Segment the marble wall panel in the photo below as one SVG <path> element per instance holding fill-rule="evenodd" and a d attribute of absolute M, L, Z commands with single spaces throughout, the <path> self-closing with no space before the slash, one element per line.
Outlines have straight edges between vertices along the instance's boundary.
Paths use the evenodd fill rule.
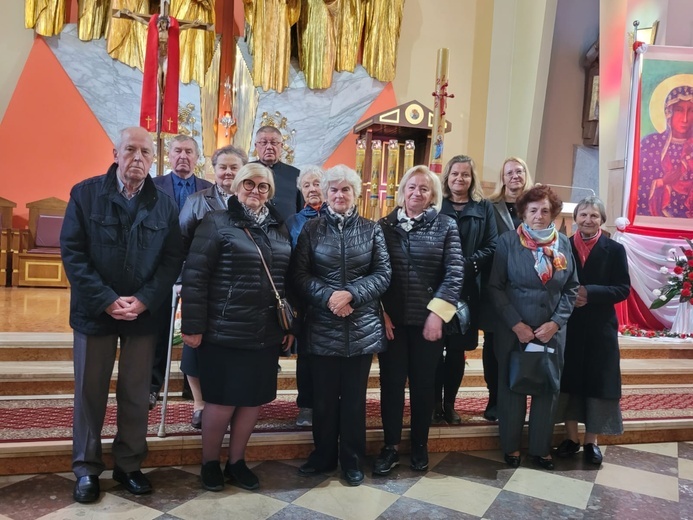
<path fill-rule="evenodd" d="M 255 129 L 260 128 L 263 112 L 272 114 L 278 111 L 289 120 L 289 128 L 296 130 L 294 166 L 300 167 L 307 164 L 322 165 L 330 156 L 345 137 L 352 136 L 353 127 L 385 87 L 386 83 L 378 81 L 369 76 L 363 67 L 359 65 L 353 73 L 343 72 L 333 74 L 333 82 L 330 88 L 321 90 L 312 90 L 306 87 L 305 78 L 294 59 L 291 64 L 289 87 L 280 94 L 274 91 L 264 92 L 258 88 L 259 98 L 255 119 Z M 252 71 L 252 59 L 244 52 L 249 67 Z M 240 39 L 239 46 L 245 45 Z"/>
<path fill-rule="evenodd" d="M 60 35 L 45 39 L 47 43 L 78 90 L 110 138 L 115 142 L 121 128 L 139 125 L 140 104 L 143 74 L 138 70 L 111 58 L 106 51 L 106 43 L 103 39 L 84 42 L 77 37 L 77 28 L 75 24 L 68 24 Z M 201 134 L 200 123 L 201 119 L 200 108 L 201 103 L 200 88 L 196 83 L 192 82 L 187 85 L 180 83 L 179 106 L 185 106 L 190 103 L 195 107 L 191 116 L 195 118 L 195 130 Z M 195 137 L 202 150 L 201 136 Z"/>

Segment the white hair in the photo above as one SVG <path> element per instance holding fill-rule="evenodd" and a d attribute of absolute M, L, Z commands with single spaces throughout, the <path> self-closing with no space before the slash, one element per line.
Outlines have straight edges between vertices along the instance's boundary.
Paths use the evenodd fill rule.
<path fill-rule="evenodd" d="M 306 177 L 311 175 L 316 176 L 319 181 L 322 180 L 324 174 L 324 170 L 320 167 L 316 165 L 305 165 L 301 170 L 299 175 L 297 179 L 297 186 L 300 191 L 303 182 Z"/>
<path fill-rule="evenodd" d="M 361 179 L 359 176 L 354 170 L 343 164 L 340 164 L 328 169 L 324 174 L 321 181 L 321 188 L 323 193 L 323 197 L 327 200 L 327 194 L 330 184 L 334 183 L 338 184 L 344 181 L 351 185 L 355 198 L 359 197 L 361 193 Z"/>

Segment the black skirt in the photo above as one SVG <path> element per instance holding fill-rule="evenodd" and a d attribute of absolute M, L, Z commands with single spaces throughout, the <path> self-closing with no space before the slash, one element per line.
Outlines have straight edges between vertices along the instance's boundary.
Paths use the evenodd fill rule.
<path fill-rule="evenodd" d="M 203 399 L 208 403 L 229 406 L 256 407 L 271 402 L 276 398 L 277 384 L 277 370 L 280 346 L 276 345 L 259 349 L 238 349 L 220 346 L 204 342 L 197 350 L 199 367 L 199 374 Z"/>

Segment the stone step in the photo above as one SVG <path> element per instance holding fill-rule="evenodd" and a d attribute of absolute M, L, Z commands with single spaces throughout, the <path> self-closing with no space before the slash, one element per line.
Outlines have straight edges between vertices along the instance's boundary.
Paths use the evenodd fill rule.
<path fill-rule="evenodd" d="M 58 441 L 36 441 L 0 442 L 0 475 L 65 472 L 71 471 L 71 440 Z M 428 447 L 431 454 L 438 452 L 499 450 L 498 424 L 489 423 L 482 425 L 463 424 L 459 426 L 431 426 Z M 617 436 L 600 436 L 600 445 L 678 442 L 693 439 L 693 419 L 658 419 L 654 420 L 633 420 L 624 422 L 624 434 Z M 286 460 L 306 458 L 313 448 L 312 432 L 308 428 L 301 431 L 255 433 L 251 436 L 246 453 L 246 460 Z M 201 455 L 201 435 L 168 435 L 148 437 L 149 451 L 143 467 L 161 467 L 199 464 Z M 379 429 L 367 430 L 367 453 L 373 457 L 379 452 L 383 441 L 383 432 Z M 112 439 L 103 439 L 104 458 L 107 468 L 112 468 L 113 462 L 111 455 Z M 564 426 L 556 425 L 553 444 L 558 445 L 564 437 Z M 402 453 L 409 452 L 409 430 L 404 428 L 401 446 Z M 466 391 L 477 391 L 481 389 L 462 388 L 460 393 L 463 398 Z M 370 389 L 369 394 L 377 394 L 377 389 Z M 526 448 L 527 432 L 525 427 L 524 443 Z M 223 444 L 228 445 L 228 435 Z M 585 431 L 581 424 L 580 432 Z"/>
<path fill-rule="evenodd" d="M 8 332 L 0 334 L 0 362 L 11 361 L 19 362 L 26 361 L 72 361 L 72 333 L 28 333 Z M 620 336 L 619 343 L 622 359 L 693 359 L 693 339 L 658 338 L 655 340 L 647 338 L 640 338 Z M 483 337 L 481 336 L 478 349 L 466 352 L 467 359 L 481 359 L 483 351 Z M 172 352 L 172 359 L 179 360 L 181 355 L 181 346 L 175 346 Z"/>
<path fill-rule="evenodd" d="M 73 366 L 71 361 L 7 361 L 0 363 L 0 395 L 33 395 L 72 394 L 74 390 Z M 653 384 L 693 384 L 693 359 L 621 359 L 622 385 Z M 283 390 L 296 389 L 296 358 L 280 358 L 281 371 L 278 376 L 278 389 Z M 468 359 L 464 377 L 462 383 L 463 387 L 484 387 L 482 359 Z M 177 392 L 182 390 L 182 374 L 179 368 L 179 361 L 173 361 L 170 382 L 170 391 Z M 374 359 L 369 378 L 369 388 L 379 387 L 379 373 L 377 359 Z M 115 386 L 118 370 L 116 363 L 111 382 L 111 390 L 115 392 Z"/>

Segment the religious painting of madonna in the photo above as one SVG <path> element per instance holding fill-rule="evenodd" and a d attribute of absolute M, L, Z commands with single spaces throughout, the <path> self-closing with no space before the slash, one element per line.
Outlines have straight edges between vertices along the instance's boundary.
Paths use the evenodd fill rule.
<path fill-rule="evenodd" d="M 641 82 L 640 127 L 640 145 L 637 175 L 632 176 L 637 183 L 637 199 L 635 215 L 635 224 L 665 229 L 693 230 L 693 49 L 680 47 L 660 47 L 652 46 L 644 53 Z"/>

